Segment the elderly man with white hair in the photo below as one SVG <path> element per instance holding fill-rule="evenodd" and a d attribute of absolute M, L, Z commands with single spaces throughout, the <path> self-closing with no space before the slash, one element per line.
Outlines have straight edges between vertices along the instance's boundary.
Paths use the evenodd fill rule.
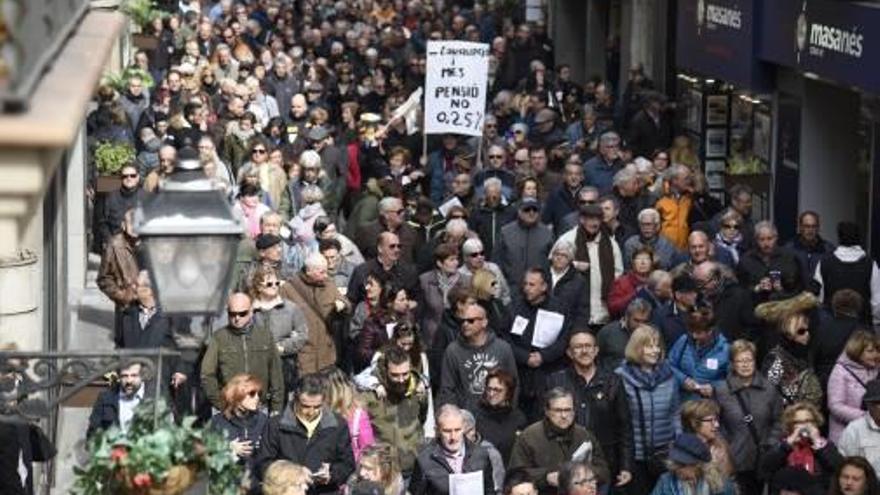
<path fill-rule="evenodd" d="M 293 302 L 304 312 L 308 325 L 308 338 L 298 355 L 298 369 L 300 376 L 325 370 L 337 364 L 337 349 L 334 336 L 334 320 L 342 317 L 349 312 L 351 304 L 339 291 L 328 271 L 328 264 L 324 256 L 317 252 L 309 255 L 305 260 L 303 270 L 289 278 L 280 291 L 281 296 Z"/>
<path fill-rule="evenodd" d="M 404 204 L 400 198 L 388 196 L 380 200 L 378 204 L 378 219 L 358 229 L 353 240 L 367 259 L 377 256 L 376 242 L 381 232 L 391 232 L 398 236 L 400 243 L 400 259 L 407 263 L 412 263 L 415 258 L 415 251 L 418 241 L 416 232 L 406 221 Z"/>
<path fill-rule="evenodd" d="M 644 246 L 653 249 L 654 259 L 658 268 L 666 270 L 670 269 L 678 251 L 669 240 L 659 235 L 661 222 L 660 212 L 652 208 L 647 208 L 638 213 L 638 220 L 639 234 L 631 237 L 624 242 L 623 256 L 625 267 L 629 269 L 633 253 Z"/>
<path fill-rule="evenodd" d="M 504 306 L 508 306 L 511 301 L 511 293 L 509 285 L 500 268 L 497 264 L 488 260 L 488 255 L 481 240 L 474 238 L 470 238 L 465 241 L 462 246 L 462 255 L 463 261 L 462 266 L 458 269 L 460 273 L 469 277 L 473 277 L 474 272 L 481 269 L 487 270 L 493 274 L 498 284 L 498 297 Z"/>
<path fill-rule="evenodd" d="M 507 200 L 507 196 L 504 191 L 503 180 L 498 177 L 488 177 L 483 184 L 482 200 L 471 216 L 471 225 L 486 248 L 486 258 L 494 256 L 495 248 L 500 241 L 502 227 L 514 219 L 516 215 L 514 208 Z"/>
<path fill-rule="evenodd" d="M 576 322 L 585 323 L 587 318 L 581 313 L 586 307 L 581 301 L 587 290 L 585 278 L 572 266 L 575 256 L 575 249 L 574 244 L 566 240 L 562 240 L 554 245 L 550 253 L 550 294 L 562 302 L 563 307 L 568 309 L 568 313 Z"/>
<path fill-rule="evenodd" d="M 643 181 L 636 165 L 628 164 L 614 175 L 613 182 L 613 197 L 617 200 L 619 207 L 618 217 L 621 223 L 635 231 L 638 227 L 638 214 L 646 208 L 651 208 L 657 199 L 645 191 Z"/>

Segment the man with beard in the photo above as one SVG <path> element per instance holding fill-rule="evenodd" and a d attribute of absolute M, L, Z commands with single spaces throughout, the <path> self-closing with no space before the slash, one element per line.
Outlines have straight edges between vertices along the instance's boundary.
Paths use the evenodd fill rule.
<path fill-rule="evenodd" d="M 284 398 L 284 387 L 281 361 L 274 338 L 266 321 L 262 324 L 255 324 L 251 299 L 246 293 L 233 293 L 227 300 L 228 324 L 215 332 L 209 340 L 200 367 L 202 387 L 208 400 L 215 409 L 223 410 L 221 392 L 228 380 L 240 373 L 248 373 L 257 377 L 265 386 L 266 393 L 263 405 L 276 413 L 281 411 Z"/>
<path fill-rule="evenodd" d="M 464 309 L 459 338 L 448 345 L 444 353 L 440 371 L 441 375 L 438 399 L 438 404 L 454 404 L 469 410 L 475 410 L 484 392 L 486 374 L 491 370 L 498 367 L 517 377 L 517 366 L 511 346 L 505 341 L 497 337 L 494 332 L 490 332 L 485 309 L 477 304 L 471 304 Z"/>
<path fill-rule="evenodd" d="M 583 301 L 589 308 L 589 326 L 596 331 L 609 320 L 610 316 L 606 302 L 613 280 L 623 274 L 623 262 L 620 248 L 617 242 L 602 229 L 602 210 L 598 205 L 588 204 L 581 207 L 579 226 L 565 233 L 557 242 L 565 240 L 575 245 L 575 259 L 572 266 L 586 276 L 588 290 Z"/>
<path fill-rule="evenodd" d="M 561 301 L 551 297 L 545 274 L 541 269 L 533 268 L 526 271 L 522 284 L 522 296 L 514 302 L 511 313 L 512 324 L 508 338 L 516 361 L 522 385 L 521 389 L 523 409 L 529 421 L 535 421 L 540 415 L 540 409 L 535 406 L 538 398 L 538 394 L 550 373 L 557 370 L 565 351 L 566 334 L 572 318 L 566 317 L 568 311 L 576 308 L 565 308 Z M 543 336 L 544 341 L 537 341 L 543 337 L 536 335 L 539 320 L 543 318 L 544 325 L 548 314 L 562 319 L 556 325 L 557 334 L 552 341 Z"/>
<path fill-rule="evenodd" d="M 300 375 L 325 371 L 337 363 L 336 341 L 340 341 L 341 319 L 349 312 L 351 304 L 339 291 L 328 273 L 328 262 L 320 253 L 313 253 L 306 258 L 302 271 L 287 280 L 281 290 L 281 296 L 297 304 L 305 314 L 308 325 L 308 340 L 298 354 L 298 366 Z"/>
<path fill-rule="evenodd" d="M 464 434 L 465 422 L 460 408 L 449 403 L 440 408 L 436 420 L 437 439 L 431 441 L 422 448 L 418 455 L 409 490 L 412 495 L 450 495 L 450 475 L 477 472 L 482 472 L 483 484 L 482 493 L 487 494 L 495 493 L 494 481 L 492 477 L 492 467 L 488 452 L 482 447 L 468 440 Z"/>
<path fill-rule="evenodd" d="M 569 335 L 566 354 L 569 359 L 570 365 L 552 375 L 548 382 L 547 388 L 561 387 L 571 392 L 575 399 L 575 422 L 586 429 L 596 433 L 602 450 L 608 461 L 611 475 L 615 476 L 614 485 L 620 487 L 627 485 L 632 478 L 631 460 L 633 447 L 630 432 L 630 415 L 627 397 L 619 377 L 611 368 L 601 368 L 596 361 L 600 351 L 596 337 L 586 329 L 576 329 Z"/>
<path fill-rule="evenodd" d="M 118 426 L 123 431 L 127 431 L 134 414 L 134 410 L 144 399 L 147 393 L 142 374 L 142 363 L 129 363 L 118 370 L 118 383 L 109 389 L 101 392 L 91 410 L 86 436 L 88 438 L 101 430 L 105 430 L 113 426 Z"/>
<path fill-rule="evenodd" d="M 122 230 L 111 238 L 102 257 L 97 279 L 98 288 L 115 303 L 114 334 L 114 341 L 118 347 L 121 342 L 121 324 L 122 312 L 137 301 L 138 275 L 140 271 L 140 264 L 137 251 L 139 240 L 133 226 L 133 208 L 125 212 L 122 224 Z"/>
<path fill-rule="evenodd" d="M 561 465 L 571 460 L 586 461 L 594 471 L 600 486 L 610 481 L 609 470 L 601 444 L 593 433 L 575 423 L 576 411 L 572 392 L 559 387 L 550 389 L 545 395 L 543 402 L 544 418 L 527 427 L 518 437 L 515 443 L 508 468 L 512 470 L 523 469 L 527 471 L 531 479 L 542 493 L 552 493 L 559 485 L 559 470 Z"/>
<path fill-rule="evenodd" d="M 396 447 L 400 469 L 405 478 L 410 478 L 422 438 L 423 428 L 428 408 L 428 393 L 421 379 L 413 369 L 410 355 L 399 347 L 393 346 L 384 351 L 374 372 L 384 393 L 378 391 L 364 395 L 364 405 L 369 414 L 377 440 L 386 442 Z"/>

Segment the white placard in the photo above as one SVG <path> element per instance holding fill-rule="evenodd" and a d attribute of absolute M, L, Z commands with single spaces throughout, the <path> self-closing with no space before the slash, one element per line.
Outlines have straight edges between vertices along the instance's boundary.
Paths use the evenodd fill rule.
<path fill-rule="evenodd" d="M 512 335 L 522 336 L 528 325 L 529 320 L 521 316 L 517 315 L 513 323 L 511 330 Z"/>
<path fill-rule="evenodd" d="M 592 462 L 592 456 L 593 446 L 591 441 L 585 441 L 580 445 L 576 451 L 572 454 L 571 461 L 576 462 Z"/>
<path fill-rule="evenodd" d="M 444 218 L 448 215 L 450 209 L 454 207 L 464 207 L 460 200 L 457 196 L 452 196 L 451 198 L 439 206 L 438 210 Z"/>
<path fill-rule="evenodd" d="M 484 495 L 483 471 L 472 472 L 459 474 L 449 474 L 449 495 Z"/>
<path fill-rule="evenodd" d="M 532 341 L 532 346 L 543 349 L 555 343 L 563 327 L 564 321 L 564 315 L 555 312 L 539 309 L 536 316 Z"/>
<path fill-rule="evenodd" d="M 491 49 L 488 44 L 457 41 L 428 41 L 427 46 L 425 105 L 425 134 L 451 133 L 474 136 L 482 136 L 485 113 L 488 69 L 488 57 Z"/>

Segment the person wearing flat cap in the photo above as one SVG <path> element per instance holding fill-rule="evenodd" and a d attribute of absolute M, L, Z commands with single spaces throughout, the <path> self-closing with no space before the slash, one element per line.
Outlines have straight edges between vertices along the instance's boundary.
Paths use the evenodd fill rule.
<path fill-rule="evenodd" d="M 732 495 L 736 492 L 731 482 L 722 478 L 719 472 L 704 467 L 711 461 L 711 454 L 709 449 L 699 437 L 690 433 L 683 433 L 677 437 L 669 451 L 668 462 L 669 471 L 662 474 L 650 495 L 675 495 L 689 493 L 711 495 Z"/>
<path fill-rule="evenodd" d="M 843 432 L 838 442 L 838 448 L 844 456 L 861 456 L 867 459 L 876 471 L 880 472 L 880 428 L 880 379 L 874 379 L 867 383 L 862 401 L 863 405 L 862 409 L 866 411 L 863 416 L 850 422 Z"/>
<path fill-rule="evenodd" d="M 283 248 L 282 244 L 283 240 L 279 235 L 268 233 L 261 233 L 255 237 L 255 244 L 257 252 L 256 258 L 247 263 L 242 266 L 236 275 L 231 286 L 235 290 L 243 292 L 249 292 L 254 274 L 259 267 L 265 266 L 273 269 L 279 278 L 285 278 L 292 274 L 292 270 L 284 266 L 282 260 Z"/>
<path fill-rule="evenodd" d="M 610 314 L 607 305 L 607 297 L 613 281 L 623 273 L 623 261 L 621 249 L 617 241 L 603 227 L 603 213 L 600 206 L 593 204 L 584 204 L 580 206 L 579 224 L 564 234 L 557 240 L 557 244 L 567 241 L 575 246 L 575 256 L 572 266 L 585 276 L 588 288 L 587 295 L 581 303 L 589 306 L 589 326 L 596 332 L 610 320 Z"/>

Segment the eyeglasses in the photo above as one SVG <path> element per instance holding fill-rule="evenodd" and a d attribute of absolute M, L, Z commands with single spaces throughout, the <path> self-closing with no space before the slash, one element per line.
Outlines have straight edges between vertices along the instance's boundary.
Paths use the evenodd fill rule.
<path fill-rule="evenodd" d="M 137 178 L 139 174 L 135 173 L 133 174 L 122 174 L 122 178 L 128 179 L 131 178 Z"/>
<path fill-rule="evenodd" d="M 484 252 L 482 251 L 478 251 L 480 252 L 476 252 L 469 254 L 469 257 L 474 258 L 484 256 Z"/>
<path fill-rule="evenodd" d="M 466 219 L 466 216 L 461 214 L 455 214 L 448 217 L 451 219 Z"/>
<path fill-rule="evenodd" d="M 405 210 L 403 209 L 399 209 L 395 210 L 389 210 L 388 213 L 400 214 Z"/>
<path fill-rule="evenodd" d="M 399 244 L 390 244 L 388 247 L 391 249 L 400 249 L 401 247 L 402 246 L 398 243 Z"/>
<path fill-rule="evenodd" d="M 597 486 L 598 481 L 596 477 L 592 475 L 592 477 L 585 478 L 580 480 L 572 480 L 572 484 L 579 486 L 588 485 L 593 487 Z"/>
<path fill-rule="evenodd" d="M 465 318 L 461 321 L 468 324 L 473 324 L 476 322 L 484 320 L 484 318 L 482 317 L 476 317 L 472 318 Z"/>
<path fill-rule="evenodd" d="M 526 207 L 521 210 L 522 211 L 526 213 L 536 213 L 538 212 L 538 208 L 530 206 L 528 207 Z"/>
<path fill-rule="evenodd" d="M 579 352 L 590 351 L 594 349 L 596 345 L 592 344 L 579 344 L 577 345 L 573 345 L 570 347 L 572 351 Z"/>
<path fill-rule="evenodd" d="M 247 393 L 247 396 L 252 398 L 255 397 L 259 396 L 259 390 L 252 390 Z"/>
<path fill-rule="evenodd" d="M 596 204 L 596 201 L 592 200 L 580 200 L 579 203 L 581 205 L 591 205 Z"/>
<path fill-rule="evenodd" d="M 228 311 L 227 313 L 230 319 L 233 318 L 237 318 L 235 317 L 242 318 L 247 316 L 250 314 L 250 310 L 246 310 L 244 311 Z"/>
<path fill-rule="evenodd" d="M 486 387 L 486 389 L 485 389 L 487 393 L 497 394 L 501 394 L 505 392 L 507 390 L 503 387 Z"/>
<path fill-rule="evenodd" d="M 253 149 L 252 152 L 254 154 L 265 154 L 267 151 L 265 149 L 261 149 L 257 148 L 259 149 Z"/>
<path fill-rule="evenodd" d="M 277 281 L 269 281 L 264 283 L 263 286 L 267 288 L 275 287 L 279 287 L 281 284 L 281 282 L 276 280 Z"/>
<path fill-rule="evenodd" d="M 802 328 L 804 327 L 797 329 L 795 333 L 798 336 L 803 336 L 809 334 L 810 332 L 809 328 Z"/>
<path fill-rule="evenodd" d="M 738 229 L 739 227 L 739 225 L 735 223 L 731 223 L 733 224 L 723 224 L 722 227 L 726 229 Z"/>
<path fill-rule="evenodd" d="M 716 416 L 709 416 L 707 417 L 701 418 L 700 417 L 699 422 L 704 423 L 710 423 L 715 424 L 719 423 L 719 418 Z"/>
<path fill-rule="evenodd" d="M 524 131 L 520 130 L 516 130 L 515 129 L 514 134 L 524 134 Z"/>
<path fill-rule="evenodd" d="M 548 410 L 552 413 L 560 415 L 573 413 L 574 409 L 572 408 L 554 408 L 552 407 Z"/>
<path fill-rule="evenodd" d="M 489 155 L 489 159 L 503 159 L 503 155 Z"/>

